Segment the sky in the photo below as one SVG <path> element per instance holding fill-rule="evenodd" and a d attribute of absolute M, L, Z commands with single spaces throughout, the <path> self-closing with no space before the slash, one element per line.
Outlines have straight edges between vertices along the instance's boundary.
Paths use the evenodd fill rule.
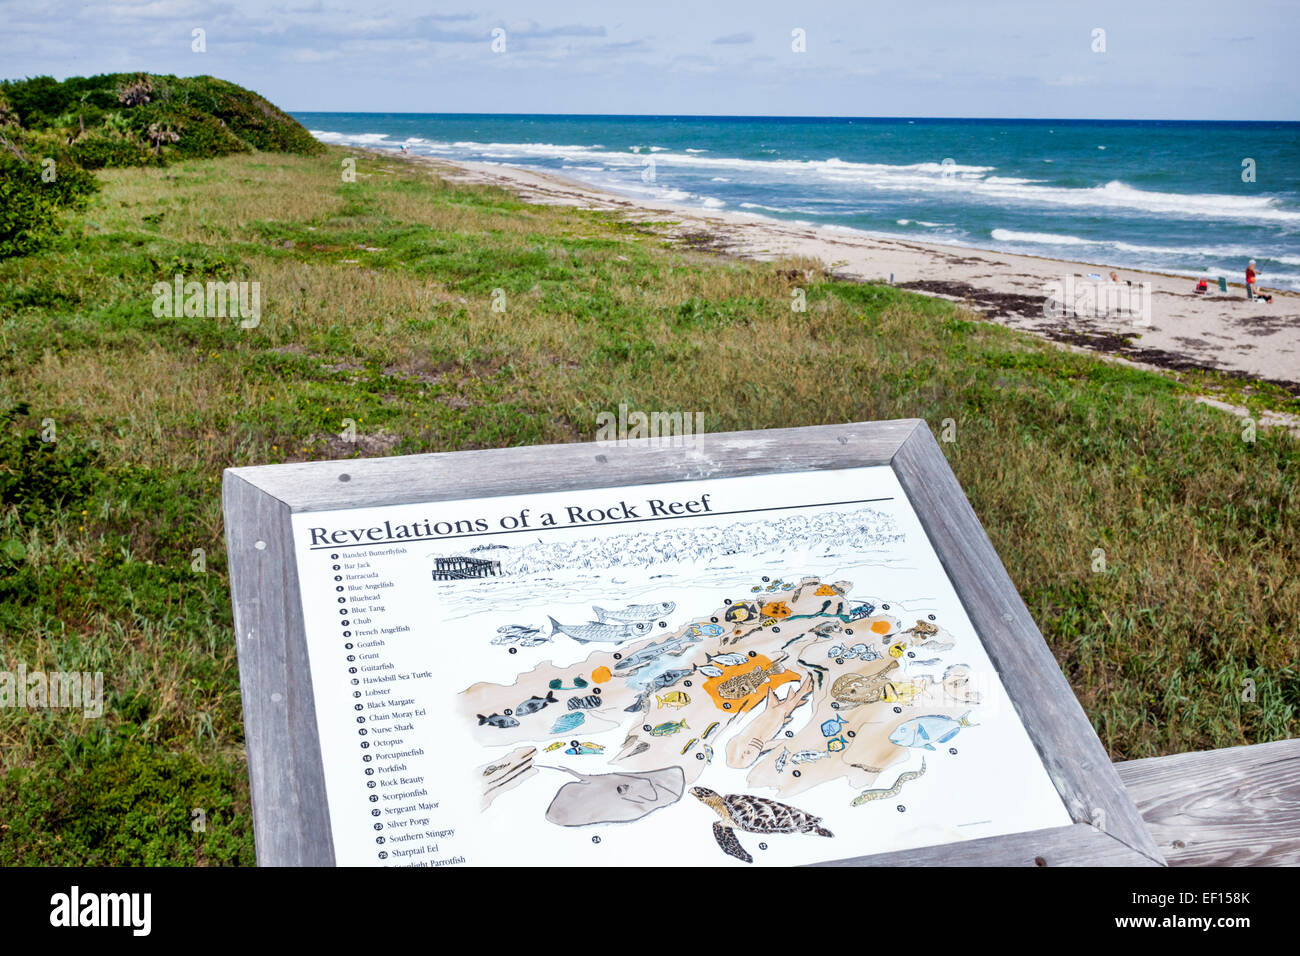
<path fill-rule="evenodd" d="M 288 111 L 436 112 L 1300 120 L 1300 86 L 1295 61 L 1300 44 L 1300 3 L 1290 0 L 1230 4 L 1217 0 L 1092 0 L 878 2 L 874 0 L 691 0 L 413 1 L 401 0 L 0 0 L 0 78 L 133 71 L 215 75 L 253 89 Z"/>

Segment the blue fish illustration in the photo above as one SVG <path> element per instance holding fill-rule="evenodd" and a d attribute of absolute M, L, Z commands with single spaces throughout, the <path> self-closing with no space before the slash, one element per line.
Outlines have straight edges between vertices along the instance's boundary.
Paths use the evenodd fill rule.
<path fill-rule="evenodd" d="M 843 726 L 847 723 L 842 716 L 837 715 L 833 718 L 822 723 L 820 728 L 823 736 L 828 738 L 836 736 L 840 731 Z"/>
<path fill-rule="evenodd" d="M 938 715 L 926 715 L 910 719 L 895 729 L 890 735 L 890 741 L 899 746 L 935 750 L 933 743 L 945 743 L 951 739 L 964 727 L 977 726 L 969 722 L 969 711 L 959 719 Z"/>

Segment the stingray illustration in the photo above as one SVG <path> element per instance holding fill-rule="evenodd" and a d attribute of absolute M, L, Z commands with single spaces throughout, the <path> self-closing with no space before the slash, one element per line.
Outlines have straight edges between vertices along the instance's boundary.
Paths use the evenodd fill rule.
<path fill-rule="evenodd" d="M 620 772 L 605 774 L 584 774 L 563 767 L 550 767 L 570 774 L 577 779 L 562 786 L 557 792 L 546 812 L 546 820 L 560 826 L 575 827 L 597 824 L 633 822 L 680 800 L 685 790 L 685 777 L 681 767 L 673 766 L 664 769 L 642 772 Z"/>

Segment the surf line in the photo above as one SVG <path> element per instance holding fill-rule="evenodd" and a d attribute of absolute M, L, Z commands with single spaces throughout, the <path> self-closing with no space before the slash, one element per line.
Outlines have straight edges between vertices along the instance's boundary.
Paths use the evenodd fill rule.
<path fill-rule="evenodd" d="M 571 530 L 575 528 L 591 528 L 647 522 L 656 522 L 688 518 L 715 517 L 774 511 L 781 511 L 883 502 L 895 500 L 893 496 L 833 502 L 818 502 L 796 505 L 785 505 L 701 514 L 670 515 L 586 524 L 570 524 L 496 531 L 478 532 L 444 536 L 429 536 L 342 544 L 314 545 L 308 550 L 339 550 L 358 547 L 377 547 L 382 545 L 421 541 L 443 541 L 464 538 L 478 538 L 504 534 L 530 534 L 553 530 Z"/>

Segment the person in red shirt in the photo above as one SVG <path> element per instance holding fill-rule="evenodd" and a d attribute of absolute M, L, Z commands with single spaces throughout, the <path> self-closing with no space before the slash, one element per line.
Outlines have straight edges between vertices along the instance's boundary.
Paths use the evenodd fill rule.
<path fill-rule="evenodd" d="M 1266 302 L 1271 303 L 1272 299 L 1271 295 L 1260 294 L 1256 287 L 1256 281 L 1257 273 L 1255 267 L 1255 260 L 1250 260 L 1246 270 L 1246 282 L 1248 299 L 1261 298 Z"/>

